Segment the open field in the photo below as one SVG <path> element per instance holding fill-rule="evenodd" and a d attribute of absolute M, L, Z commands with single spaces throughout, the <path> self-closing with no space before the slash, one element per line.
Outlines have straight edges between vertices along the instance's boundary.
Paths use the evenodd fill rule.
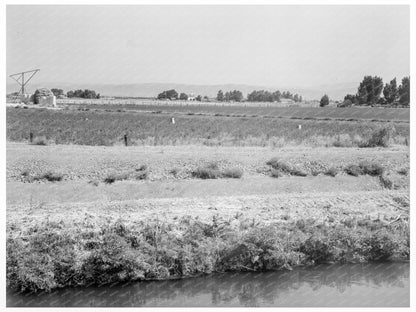
<path fill-rule="evenodd" d="M 302 113 L 292 109 L 275 113 L 274 117 L 205 112 L 167 111 L 154 113 L 132 109 L 74 107 L 69 109 L 7 108 L 7 285 L 14 289 L 27 291 L 52 290 L 61 287 L 189 277 L 213 272 L 283 270 L 305 265 L 333 262 L 348 263 L 409 259 L 409 122 L 393 118 L 394 122 L 363 120 L 355 117 L 348 121 L 309 112 Z M 34 144 L 28 144 L 29 133 L 34 133 Z M 122 145 L 125 133 L 128 137 L 128 147 Z"/>
<path fill-rule="evenodd" d="M 223 116 L 238 116 L 247 117 L 258 116 L 274 118 L 308 119 L 327 120 L 339 120 L 352 121 L 357 120 L 392 121 L 409 122 L 410 118 L 410 110 L 405 108 L 389 108 L 355 107 L 345 108 L 327 107 L 323 108 L 317 107 L 280 107 L 273 103 L 260 103 L 256 106 L 249 103 L 240 103 L 232 105 L 220 105 L 211 105 L 203 103 L 199 105 L 186 103 L 176 104 L 169 104 L 163 101 L 156 104 L 102 104 L 98 101 L 94 104 L 77 104 L 61 105 L 68 108 L 85 110 L 126 111 L 174 113 L 179 114 L 201 114 Z"/>
<path fill-rule="evenodd" d="M 25 109 L 7 108 L 7 139 L 11 141 L 28 141 L 30 131 L 36 136 L 44 137 L 53 143 L 60 144 L 105 145 L 118 145 L 123 144 L 123 135 L 128 134 L 129 145 L 181 145 L 194 144 L 220 146 L 263 146 L 280 147 L 288 145 L 323 146 L 358 146 L 367 141 L 376 130 L 391 124 L 396 128 L 393 137 L 393 143 L 400 144 L 409 144 L 409 124 L 400 122 L 391 123 L 370 121 L 312 120 L 305 116 L 303 120 L 286 118 L 206 116 L 192 115 L 178 115 L 174 113 L 158 114 L 145 113 L 141 112 L 93 111 L 34 109 Z M 175 124 L 171 123 L 171 117 L 175 117 Z M 359 108 L 357 112 L 363 112 L 367 110 Z M 332 112 L 325 109 L 316 112 Z M 387 112 L 387 110 L 374 110 L 378 112 Z M 335 109 L 341 113 L 344 109 Z M 297 129 L 300 124 L 303 129 Z"/>
<path fill-rule="evenodd" d="M 7 284 L 16 289 L 36 291 L 42 289 L 49 290 L 60 287 L 142 280 L 178 278 L 212 272 L 287 269 L 301 265 L 332 262 L 362 262 L 409 258 L 409 149 L 405 145 L 386 148 L 313 148 L 299 147 L 276 149 L 264 147 L 150 146 L 113 147 L 64 145 L 37 146 L 20 143 L 7 143 Z M 216 162 L 220 170 L 238 167 L 243 173 L 242 177 L 201 180 L 189 174 L 194 170 Z M 144 165 L 147 171 L 146 178 L 138 180 L 129 178 L 109 184 L 104 181 L 110 172 L 135 172 Z M 277 178 L 268 162 L 277 157 L 281 163 L 306 173 L 301 177 L 283 170 Z M 353 177 L 345 171 L 350 165 L 363 163 L 382 170 Z M 27 179 L 46 171 L 60 172 L 64 178 L 59 181 L 35 180 Z M 330 170 L 335 171 L 335 176 L 327 174 Z"/>

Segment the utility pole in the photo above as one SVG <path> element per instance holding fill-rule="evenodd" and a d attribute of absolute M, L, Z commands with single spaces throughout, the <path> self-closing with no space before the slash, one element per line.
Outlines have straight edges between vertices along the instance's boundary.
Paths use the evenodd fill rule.
<path fill-rule="evenodd" d="M 25 87 L 35 74 L 41 70 L 39 69 L 36 69 L 32 70 L 13 74 L 8 77 L 10 77 L 16 81 L 19 84 L 20 88 L 19 93 L 23 94 L 21 95 L 25 94 Z M 25 78 L 25 74 L 30 74 L 29 78 L 26 81 Z"/>

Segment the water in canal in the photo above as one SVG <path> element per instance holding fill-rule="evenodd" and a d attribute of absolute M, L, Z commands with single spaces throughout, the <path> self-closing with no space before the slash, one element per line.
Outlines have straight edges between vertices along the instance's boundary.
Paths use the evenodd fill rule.
<path fill-rule="evenodd" d="M 72 307 L 183 307 L 189 306 L 200 307 L 252 307 L 256 306 L 269 307 L 408 307 L 410 303 L 409 282 L 409 263 L 372 263 L 374 264 L 323 265 L 307 268 L 298 268 L 291 271 L 267 272 L 220 273 L 201 277 L 178 280 L 142 282 L 83 288 L 70 288 L 58 290 L 51 293 L 22 294 L 7 290 L 7 306 L 32 307 L 55 307 L 59 306 Z"/>

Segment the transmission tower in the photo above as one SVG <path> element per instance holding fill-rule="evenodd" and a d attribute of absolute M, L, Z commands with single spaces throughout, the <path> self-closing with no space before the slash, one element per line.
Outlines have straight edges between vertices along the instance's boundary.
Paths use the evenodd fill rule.
<path fill-rule="evenodd" d="M 10 77 L 16 81 L 20 86 L 20 88 L 19 93 L 23 95 L 24 93 L 25 95 L 25 87 L 35 74 L 41 70 L 39 69 L 36 69 L 32 70 L 13 74 L 8 77 Z M 28 77 L 25 81 L 25 74 L 30 74 L 29 79 Z"/>

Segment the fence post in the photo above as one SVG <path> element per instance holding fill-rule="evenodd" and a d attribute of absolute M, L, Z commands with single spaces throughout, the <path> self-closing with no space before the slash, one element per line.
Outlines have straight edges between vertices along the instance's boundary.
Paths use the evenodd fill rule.
<path fill-rule="evenodd" d="M 124 136 L 124 140 L 125 146 L 128 146 L 128 138 L 126 133 Z"/>
<path fill-rule="evenodd" d="M 30 139 L 30 143 L 33 143 L 33 134 L 31 130 L 29 134 Z"/>

